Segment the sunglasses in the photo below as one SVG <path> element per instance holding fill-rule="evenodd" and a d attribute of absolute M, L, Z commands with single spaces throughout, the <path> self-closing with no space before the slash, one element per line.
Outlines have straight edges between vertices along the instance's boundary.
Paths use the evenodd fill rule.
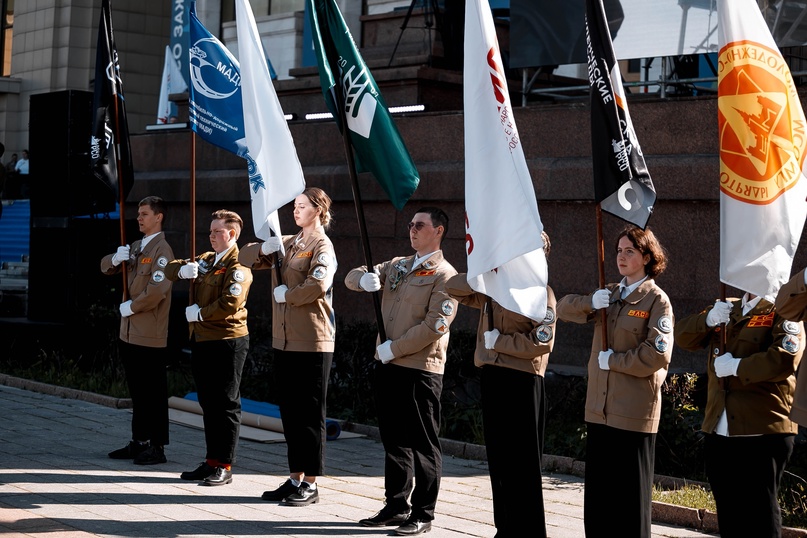
<path fill-rule="evenodd" d="M 422 230 L 424 226 L 429 226 L 434 227 L 434 225 L 428 223 L 422 222 L 409 222 L 408 224 L 408 228 L 409 230 L 416 229 L 417 231 L 421 231 Z"/>

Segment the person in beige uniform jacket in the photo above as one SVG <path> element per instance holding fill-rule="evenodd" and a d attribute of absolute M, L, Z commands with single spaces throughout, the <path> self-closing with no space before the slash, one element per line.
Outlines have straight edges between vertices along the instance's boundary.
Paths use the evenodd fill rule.
<path fill-rule="evenodd" d="M 595 322 L 594 336 L 588 363 L 588 381 L 585 415 L 587 429 L 584 506 L 584 525 L 587 537 L 612 536 L 615 528 L 621 536 L 650 538 L 651 534 L 652 485 L 654 470 L 655 442 L 660 419 L 661 391 L 672 355 L 674 318 L 671 304 L 666 294 L 653 280 L 667 268 L 666 254 L 652 231 L 629 226 L 618 235 L 616 246 L 616 261 L 622 281 L 588 295 L 566 295 L 557 304 L 558 319 L 578 323 Z M 606 309 L 607 343 L 602 342 L 602 309 Z"/>
<path fill-rule="evenodd" d="M 708 349 L 707 373 L 708 377 L 707 403 L 702 430 L 706 435 L 704 449 L 705 469 L 716 503 L 720 535 L 726 538 L 752 536 L 769 537 L 781 536 L 781 514 L 777 496 L 783 473 L 794 447 L 797 425 L 790 416 L 796 382 L 796 372 L 804 350 L 805 339 L 802 323 L 783 319 L 768 300 L 746 293 L 740 300 L 716 301 L 714 305 L 681 320 L 675 327 L 676 343 L 685 350 Z M 725 348 L 720 352 L 722 334 L 725 333 Z"/>
<path fill-rule="evenodd" d="M 326 397 L 336 335 L 335 317 L 332 303 L 333 281 L 337 266 L 333 245 L 325 232 L 331 221 L 331 199 L 320 188 L 308 187 L 294 200 L 294 219 L 302 231 L 282 238 L 284 254 L 279 254 L 282 239 L 273 236 L 265 242 L 247 245 L 240 253 L 241 262 L 254 270 L 274 268 L 279 259 L 282 282 L 278 281 L 277 271 L 272 271 L 273 297 L 273 370 L 277 392 L 276 401 L 279 407 L 287 448 L 289 478 L 275 490 L 263 492 L 262 499 L 294 506 L 308 505 L 320 501 L 316 478 L 324 474 L 326 429 Z"/>
<path fill-rule="evenodd" d="M 350 290 L 376 292 L 383 288 L 381 306 L 387 340 L 378 344 L 374 377 L 374 390 L 381 438 L 385 449 L 385 488 L 386 506 L 375 515 L 359 521 L 364 526 L 400 525 L 394 532 L 399 535 L 413 535 L 430 531 L 439 490 L 442 466 L 442 455 L 438 435 L 440 427 L 440 402 L 450 325 L 454 318 L 457 304 L 445 291 L 445 282 L 457 272 L 444 258 L 440 246 L 448 228 L 448 215 L 438 207 L 425 207 L 417 211 L 409 225 L 410 243 L 416 252 L 413 256 L 399 257 L 377 265 L 370 272 L 365 265 L 351 270 L 344 281 Z"/>
<path fill-rule="evenodd" d="M 797 322 L 807 321 L 807 276 L 807 270 L 802 270 L 781 287 L 775 300 L 775 309 L 778 314 L 785 319 Z M 807 428 L 807 374 L 798 375 L 790 417 L 794 421 L 802 428 Z"/>
<path fill-rule="evenodd" d="M 166 208 L 163 199 L 150 195 L 139 202 L 137 219 L 139 230 L 145 236 L 131 245 L 120 246 L 115 253 L 105 256 L 100 263 L 101 272 L 108 275 L 119 274 L 125 265 L 127 269 L 128 298 L 119 306 L 121 321 L 118 348 L 125 372 L 133 407 L 132 420 L 132 439 L 125 447 L 110 452 L 109 457 L 115 459 L 133 459 L 133 463 L 143 465 L 166 463 L 164 448 L 169 442 L 168 396 L 166 369 L 166 351 L 172 282 L 165 277 L 164 268 L 174 256 L 162 230 Z"/>
<path fill-rule="evenodd" d="M 207 449 L 206 458 L 195 470 L 182 473 L 181 479 L 199 481 L 204 485 L 213 486 L 228 484 L 232 481 L 232 466 L 235 461 L 241 420 L 240 383 L 249 344 L 246 302 L 252 279 L 251 271 L 239 263 L 237 241 L 244 223 L 238 214 L 227 210 L 218 210 L 212 214 L 209 237 L 213 251 L 199 255 L 193 260 L 172 260 L 167 266 L 166 275 L 170 280 L 192 279 L 193 303 L 185 309 L 191 335 L 192 371 L 198 394 L 198 400 L 203 412 L 204 431 Z"/>
<path fill-rule="evenodd" d="M 486 295 L 474 291 L 468 283 L 466 273 L 461 273 L 450 278 L 446 285 L 447 292 L 465 306 L 481 310 L 473 363 L 481 369 L 481 398 L 486 451 L 492 490 L 496 535 L 502 537 L 528 536 L 546 537 L 546 529 L 541 473 L 546 415 L 544 376 L 555 339 L 556 319 L 556 302 L 553 290 L 547 286 L 547 306 L 545 319 L 537 321 L 506 309 Z M 549 255 L 550 243 L 547 234 L 542 233 L 545 256 Z"/>

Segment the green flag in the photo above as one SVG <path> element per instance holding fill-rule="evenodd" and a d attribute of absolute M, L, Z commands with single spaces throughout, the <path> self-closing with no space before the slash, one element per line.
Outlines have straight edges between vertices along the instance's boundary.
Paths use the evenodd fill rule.
<path fill-rule="evenodd" d="M 401 210 L 416 189 L 419 182 L 418 172 L 381 95 L 376 83 L 360 55 L 351 35 L 334 0 L 307 0 L 322 90 L 328 107 L 342 132 L 341 117 L 339 113 L 335 74 L 338 74 L 342 89 L 343 103 L 351 144 L 356 154 L 359 171 L 370 171 L 385 191 L 396 209 Z"/>

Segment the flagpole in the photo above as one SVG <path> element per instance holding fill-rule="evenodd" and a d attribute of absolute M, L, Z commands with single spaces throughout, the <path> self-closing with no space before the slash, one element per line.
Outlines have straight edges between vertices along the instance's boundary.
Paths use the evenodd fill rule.
<path fill-rule="evenodd" d="M 195 208 L 196 192 L 196 135 L 195 131 L 191 130 L 191 159 L 190 182 L 190 192 L 189 196 L 190 200 L 190 260 L 194 262 L 196 247 L 195 234 L 196 212 Z M 195 304 L 194 295 L 194 280 L 191 280 L 189 286 L 189 305 Z"/>
<path fill-rule="evenodd" d="M 122 168 L 122 162 L 120 156 L 120 139 L 118 99 L 118 95 L 117 88 L 113 95 L 113 110 L 115 119 L 115 143 L 114 148 L 118 181 L 119 226 L 121 245 L 126 245 L 125 220 L 125 199 L 126 195 L 122 184 L 125 173 Z M 123 297 L 124 302 L 129 300 L 128 277 L 128 263 L 122 263 Z"/>
<path fill-rule="evenodd" d="M 344 99 L 342 91 L 341 80 L 337 80 L 334 86 L 336 97 L 336 102 L 342 127 L 343 142 L 350 176 L 355 208 L 358 220 L 361 240 L 368 272 L 375 270 L 371 258 L 371 253 L 362 200 L 360 193 L 352 148 L 345 110 Z M 387 340 L 381 308 L 380 293 L 377 291 L 372 293 L 373 300 L 377 323 L 380 342 L 384 342 Z"/>
<path fill-rule="evenodd" d="M 601 205 L 597 203 L 596 208 L 597 237 L 598 257 L 598 269 L 599 289 L 605 289 L 604 250 L 604 244 L 602 224 L 602 212 Z M 606 351 L 609 349 L 608 342 L 607 319 L 607 308 L 600 309 L 601 321 L 602 343 L 602 351 Z"/>

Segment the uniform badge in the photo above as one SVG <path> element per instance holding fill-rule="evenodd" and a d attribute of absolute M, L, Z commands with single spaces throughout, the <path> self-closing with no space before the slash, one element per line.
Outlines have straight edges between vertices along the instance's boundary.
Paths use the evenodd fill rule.
<path fill-rule="evenodd" d="M 454 305 L 451 300 L 446 299 L 442 302 L 441 306 L 441 310 L 443 314 L 447 316 L 451 316 L 453 314 L 454 310 Z"/>
<path fill-rule="evenodd" d="M 390 276 L 390 291 L 395 291 L 402 280 L 407 271 L 404 259 L 394 264 L 395 274 Z"/>
<path fill-rule="evenodd" d="M 796 336 L 788 334 L 782 338 L 782 347 L 789 353 L 797 353 L 800 348 L 800 344 L 799 340 Z"/>
<path fill-rule="evenodd" d="M 551 327 L 547 325 L 540 325 L 536 330 L 536 334 L 538 341 L 542 343 L 546 343 L 550 341 L 553 336 L 553 332 Z"/>
<path fill-rule="evenodd" d="M 555 313 L 553 309 L 549 307 L 547 307 L 547 308 L 544 320 L 543 319 L 543 324 L 550 324 L 554 323 L 556 318 Z"/>
<path fill-rule="evenodd" d="M 673 331 L 673 325 L 671 317 L 666 315 L 659 318 L 657 325 L 659 330 L 663 333 L 668 334 Z"/>
<path fill-rule="evenodd" d="M 329 255 L 325 253 L 320 253 L 317 258 L 317 262 L 319 265 L 328 266 L 331 264 L 331 259 Z"/>
<path fill-rule="evenodd" d="M 150 257 L 143 257 L 140 263 L 143 264 L 151 264 L 152 262 L 152 258 Z"/>
<path fill-rule="evenodd" d="M 662 353 L 666 352 L 670 344 L 669 337 L 665 335 L 658 335 L 655 340 L 655 346 L 656 350 Z"/>
<path fill-rule="evenodd" d="M 444 334 L 448 332 L 449 326 L 447 322 L 444 318 L 439 318 L 435 323 L 434 328 L 436 332 L 440 334 Z"/>
<path fill-rule="evenodd" d="M 159 267 L 164 268 L 167 266 L 168 262 L 167 258 L 164 256 L 160 256 L 156 262 Z"/>
<path fill-rule="evenodd" d="M 796 322 L 787 320 L 782 323 L 782 329 L 788 334 L 794 335 L 798 335 L 800 332 L 799 324 Z"/>
<path fill-rule="evenodd" d="M 232 275 L 232 278 L 237 282 L 242 282 L 246 279 L 245 278 L 243 271 L 239 270 L 235 270 Z"/>
<path fill-rule="evenodd" d="M 160 283 L 164 281 L 165 279 L 165 275 L 163 271 L 159 270 L 152 272 L 152 280 L 156 283 Z"/>
<path fill-rule="evenodd" d="M 316 266 L 312 272 L 312 276 L 316 279 L 319 280 L 323 280 L 327 275 L 327 270 L 325 267 L 321 266 Z"/>
<path fill-rule="evenodd" d="M 239 297 L 242 292 L 242 286 L 238 283 L 234 283 L 230 286 L 229 291 L 232 296 Z"/>

